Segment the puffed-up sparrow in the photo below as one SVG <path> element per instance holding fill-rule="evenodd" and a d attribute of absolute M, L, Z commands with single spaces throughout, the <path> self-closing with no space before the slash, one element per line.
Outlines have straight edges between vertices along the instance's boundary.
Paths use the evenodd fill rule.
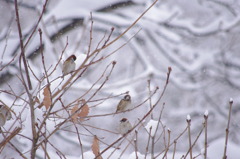
<path fill-rule="evenodd" d="M 119 133 L 123 135 L 127 133 L 132 129 L 132 125 L 131 124 L 128 120 L 127 118 L 122 118 L 120 121 L 119 129 Z"/>
<path fill-rule="evenodd" d="M 76 66 L 75 62 L 76 58 L 76 56 L 74 55 L 69 56 L 65 61 L 64 60 L 62 72 L 63 76 L 64 76 L 74 71 Z"/>
<path fill-rule="evenodd" d="M 125 110 L 129 109 L 129 108 L 131 105 L 131 96 L 129 95 L 125 95 L 123 99 L 121 99 L 117 107 L 116 113 L 119 112 L 125 111 Z"/>
<path fill-rule="evenodd" d="M 0 103 L 0 126 L 3 126 L 6 122 L 6 121 L 11 119 L 12 118 L 11 111 L 9 107 L 5 105 L 1 105 Z"/>

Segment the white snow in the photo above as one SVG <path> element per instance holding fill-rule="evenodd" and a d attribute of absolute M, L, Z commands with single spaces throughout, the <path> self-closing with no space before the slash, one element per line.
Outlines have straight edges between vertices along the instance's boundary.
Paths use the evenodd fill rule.
<path fill-rule="evenodd" d="M 225 142 L 225 138 L 220 138 L 216 140 L 210 143 L 209 142 L 208 153 L 208 157 L 211 159 L 216 159 L 220 158 L 219 159 L 223 157 L 223 153 Z M 230 141 L 228 142 L 227 151 L 227 158 L 232 159 L 239 159 L 240 153 L 239 149 L 239 145 L 236 144 Z"/>
<path fill-rule="evenodd" d="M 209 113 L 207 109 L 204 114 L 204 116 L 208 116 L 208 112 Z"/>
<path fill-rule="evenodd" d="M 75 62 L 76 64 L 76 69 L 80 67 L 83 62 L 86 58 L 87 55 L 82 53 L 83 52 L 75 52 L 75 54 L 77 58 Z"/>
<path fill-rule="evenodd" d="M 151 132 L 150 136 L 151 135 L 152 137 L 155 133 L 157 128 L 158 122 L 159 121 L 154 120 L 150 120 L 145 127 L 145 128 L 148 132 L 149 134 Z"/>

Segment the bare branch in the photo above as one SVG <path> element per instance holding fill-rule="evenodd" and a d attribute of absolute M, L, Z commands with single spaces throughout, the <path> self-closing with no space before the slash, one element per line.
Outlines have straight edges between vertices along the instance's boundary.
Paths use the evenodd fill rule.
<path fill-rule="evenodd" d="M 228 139 L 230 124 L 232 109 L 233 101 L 231 98 L 229 102 L 229 106 L 228 121 L 226 130 L 226 134 L 225 141 L 224 150 L 223 159 L 227 159 L 227 151 Z"/>

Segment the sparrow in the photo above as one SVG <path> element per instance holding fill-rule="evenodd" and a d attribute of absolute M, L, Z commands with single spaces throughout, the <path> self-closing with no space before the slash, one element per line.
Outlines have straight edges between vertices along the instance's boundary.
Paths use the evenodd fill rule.
<path fill-rule="evenodd" d="M 132 125 L 131 124 L 128 120 L 129 119 L 123 118 L 120 120 L 119 131 L 119 133 L 123 135 L 127 133 L 132 129 Z"/>
<path fill-rule="evenodd" d="M 123 99 L 121 99 L 117 107 L 116 113 L 119 112 L 121 112 L 127 110 L 131 105 L 131 96 L 129 95 L 125 95 Z"/>
<path fill-rule="evenodd" d="M 6 120 L 10 120 L 12 117 L 11 113 L 10 110 L 11 112 L 10 108 L 4 105 L 0 105 L 0 126 L 3 126 L 6 122 Z"/>
<path fill-rule="evenodd" d="M 63 64 L 63 67 L 62 72 L 63 76 L 64 76 L 74 71 L 76 66 L 75 62 L 76 58 L 76 56 L 74 55 L 72 55 L 66 59 Z"/>

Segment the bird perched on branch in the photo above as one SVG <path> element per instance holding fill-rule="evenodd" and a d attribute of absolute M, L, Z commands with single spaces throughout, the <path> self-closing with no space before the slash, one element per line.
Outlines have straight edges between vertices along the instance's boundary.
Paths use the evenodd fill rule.
<path fill-rule="evenodd" d="M 0 103 L 0 127 L 3 126 L 5 126 L 3 125 L 7 122 L 6 121 L 11 119 L 12 117 L 11 113 L 11 109 L 7 106 L 5 105 L 1 105 Z"/>
<path fill-rule="evenodd" d="M 119 133 L 123 135 L 127 133 L 132 129 L 132 125 L 131 124 L 128 120 L 127 118 L 122 118 L 120 121 L 119 129 Z"/>
<path fill-rule="evenodd" d="M 125 111 L 125 110 L 129 109 L 129 108 L 131 105 L 131 96 L 129 95 L 125 95 L 123 99 L 121 99 L 117 107 L 116 113 L 119 112 Z"/>
<path fill-rule="evenodd" d="M 65 61 L 64 60 L 62 72 L 63 76 L 64 76 L 74 71 L 76 66 L 75 62 L 76 58 L 76 56 L 74 55 L 69 56 Z"/>

